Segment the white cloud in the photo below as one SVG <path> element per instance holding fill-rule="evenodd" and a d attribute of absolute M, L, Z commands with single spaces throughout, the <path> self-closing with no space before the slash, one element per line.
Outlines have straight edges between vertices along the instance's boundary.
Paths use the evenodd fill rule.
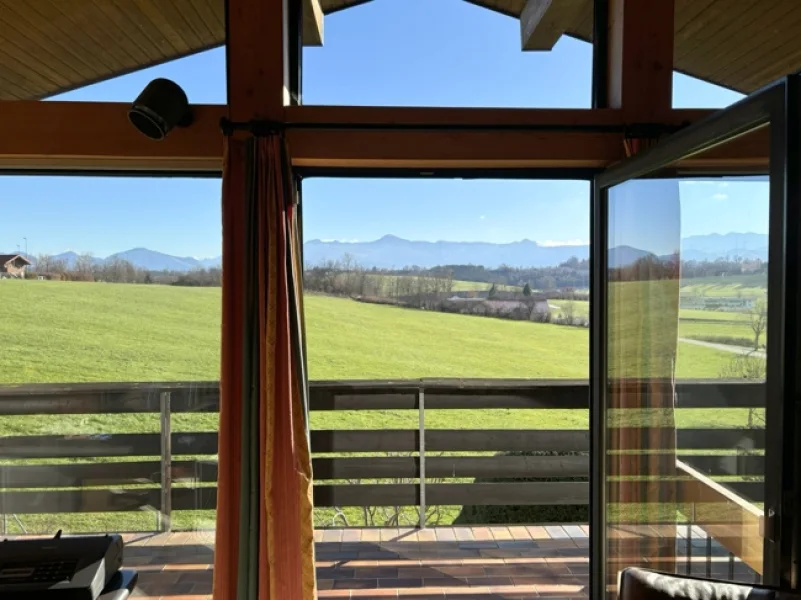
<path fill-rule="evenodd" d="M 712 196 L 713 199 L 718 200 L 724 200 L 728 199 L 728 194 L 722 193 L 717 193 Z"/>
<path fill-rule="evenodd" d="M 725 188 L 729 186 L 729 182 L 721 182 L 718 187 Z"/>
<path fill-rule="evenodd" d="M 589 241 L 578 239 L 573 239 L 571 240 L 564 240 L 560 241 L 554 240 L 549 240 L 537 242 L 540 246 L 548 247 L 563 246 L 576 246 L 589 245 Z"/>
<path fill-rule="evenodd" d="M 486 216 L 485 218 L 485 215 L 480 215 L 479 218 L 481 220 L 485 220 Z"/>

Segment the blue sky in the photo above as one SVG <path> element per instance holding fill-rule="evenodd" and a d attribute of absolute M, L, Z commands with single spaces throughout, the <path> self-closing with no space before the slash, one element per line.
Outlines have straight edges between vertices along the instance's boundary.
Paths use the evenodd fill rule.
<path fill-rule="evenodd" d="M 563 37 L 551 53 L 520 52 L 519 21 L 457 0 L 375 0 L 371 3 L 325 17 L 325 46 L 304 50 L 304 104 L 326 104 L 533 107 L 590 107 L 591 45 Z M 587 182 L 522 181 L 356 180 L 311 179 L 304 183 L 306 238 L 368 240 L 390 233 L 410 239 L 512 241 L 526 238 L 548 243 L 587 242 L 589 227 L 589 186 Z M 220 254 L 219 180 L 61 177 L 1 177 L 0 199 L 26 207 L 13 218 L 0 223 L 0 251 L 13 251 L 27 237 L 31 253 L 55 253 L 70 249 L 102 256 L 139 246 L 183 256 L 211 257 Z M 682 185 L 682 235 L 734 231 L 766 231 L 765 183 Z M 110 101 L 129 102 L 154 76 L 175 79 L 196 103 L 223 103 L 225 99 L 224 50 L 218 49 L 65 94 L 57 100 Z M 723 107 L 740 98 L 737 94 L 682 76 L 675 76 L 674 105 L 678 107 Z"/>

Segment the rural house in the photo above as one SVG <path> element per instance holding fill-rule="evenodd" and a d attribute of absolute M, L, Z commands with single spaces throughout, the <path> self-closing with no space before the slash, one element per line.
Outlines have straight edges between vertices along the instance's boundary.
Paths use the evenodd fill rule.
<path fill-rule="evenodd" d="M 0 255 L 0 279 L 17 278 L 25 278 L 25 269 L 32 264 L 31 262 L 23 256 L 19 254 L 8 254 L 6 255 Z"/>

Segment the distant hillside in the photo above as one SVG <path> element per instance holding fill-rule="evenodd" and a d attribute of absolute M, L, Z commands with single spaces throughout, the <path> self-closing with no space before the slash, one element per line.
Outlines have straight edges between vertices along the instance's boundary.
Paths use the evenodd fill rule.
<path fill-rule="evenodd" d="M 106 260 L 122 259 L 127 261 L 140 268 L 151 271 L 178 271 L 183 272 L 204 267 L 201 261 L 192 257 L 177 257 L 143 248 L 136 248 L 109 256 Z"/>

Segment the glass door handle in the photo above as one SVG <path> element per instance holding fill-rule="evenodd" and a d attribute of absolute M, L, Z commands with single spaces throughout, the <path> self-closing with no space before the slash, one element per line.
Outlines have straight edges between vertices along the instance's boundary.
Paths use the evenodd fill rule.
<path fill-rule="evenodd" d="M 768 540 L 774 543 L 778 542 L 780 535 L 780 519 L 779 515 L 773 507 L 767 509 L 764 517 L 763 528 L 763 536 Z"/>

